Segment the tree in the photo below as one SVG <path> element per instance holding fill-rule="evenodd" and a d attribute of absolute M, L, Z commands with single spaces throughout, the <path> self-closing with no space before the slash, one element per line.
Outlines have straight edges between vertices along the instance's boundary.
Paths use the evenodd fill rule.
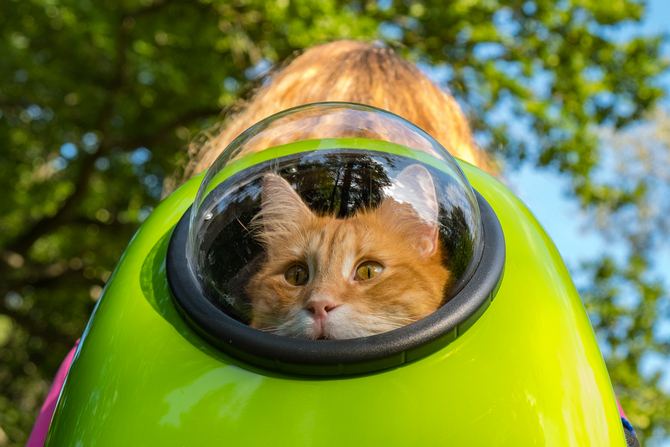
<path fill-rule="evenodd" d="M 102 0 L 3 0 L 0 10 L 0 141 L 5 142 L 0 152 L 0 258 L 0 428 L 0 444 L 23 444 L 60 360 L 82 331 L 107 278 L 138 225 L 158 202 L 164 177 L 184 165 L 187 142 L 216 123 L 220 113 L 253 89 L 269 66 L 312 44 L 338 38 L 384 39 L 449 87 L 468 112 L 479 140 L 491 154 L 510 164 L 534 163 L 564 172 L 572 181 L 572 192 L 585 207 L 620 209 L 640 204 L 647 191 L 614 182 L 602 185 L 594 179 L 593 168 L 600 163 L 601 146 L 593 127 L 604 124 L 620 128 L 643 117 L 661 95 L 652 78 L 666 68 L 658 54 L 661 38 L 635 39 L 616 45 L 595 31 L 643 17 L 644 5 L 630 0 L 603 2 L 571 0 L 411 1 L 261 0 Z M 670 428 L 669 420 L 651 418 L 643 436 L 650 435 L 655 427 Z M 654 315 L 635 316 L 637 324 L 650 325 Z M 519 136 L 509 122 L 525 122 L 526 130 Z M 642 278 L 646 265 L 630 262 L 623 269 L 637 268 Z M 608 286 L 602 273 L 593 287 Z M 652 410 L 638 407 L 639 415 L 650 415 Z M 594 306 L 595 314 L 607 309 Z M 637 364 L 630 364 L 631 378 Z"/>
<path fill-rule="evenodd" d="M 621 201 L 614 197 L 609 200 L 596 202 L 588 207 L 597 230 L 620 248 L 622 252 L 601 254 L 583 265 L 583 272 L 588 278 L 586 286 L 580 291 L 590 315 L 605 357 L 615 390 L 634 426 L 651 440 L 658 441 L 668 436 L 670 415 L 667 389 L 660 386 L 664 378 L 659 369 L 647 374 L 640 374 L 640 366 L 652 359 L 666 363 L 670 352 L 670 337 L 665 329 L 670 303 L 666 285 L 652 267 L 659 262 L 659 254 L 667 249 L 668 219 L 666 214 L 670 184 L 670 118 L 665 110 L 658 109 L 653 111 L 645 122 L 618 131 L 612 128 L 603 129 L 603 140 L 607 149 L 607 162 L 600 170 L 597 184 L 599 188 L 619 187 L 634 201 Z"/>

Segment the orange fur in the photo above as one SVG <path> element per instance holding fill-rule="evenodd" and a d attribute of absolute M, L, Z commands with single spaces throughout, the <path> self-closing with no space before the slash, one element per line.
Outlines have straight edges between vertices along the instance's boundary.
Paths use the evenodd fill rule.
<path fill-rule="evenodd" d="M 441 264 L 442 255 L 434 227 L 427 225 L 425 212 L 388 197 L 377 209 L 360 211 L 352 217 L 344 220 L 314 215 L 293 191 L 268 176 L 263 189 L 263 209 L 258 218 L 258 236 L 266 245 L 269 261 L 248 281 L 247 292 L 252 301 L 253 315 L 251 326 L 284 335 L 309 338 L 353 338 L 391 330 L 428 315 L 441 305 L 445 290 L 451 280 L 450 272 Z M 390 111 L 414 123 L 433 137 L 451 154 L 490 172 L 495 172 L 484 152 L 475 145 L 466 118 L 453 97 L 433 84 L 414 66 L 386 47 L 351 41 L 338 41 L 308 49 L 283 68 L 273 71 L 247 104 L 235 106 L 236 112 L 223 122 L 219 133 L 191 146 L 188 163 L 181 177 L 166 180 L 164 194 L 170 194 L 178 184 L 207 169 L 233 140 L 252 125 L 273 114 L 300 105 L 329 101 L 340 101 L 366 104 Z M 318 125 L 334 123 L 319 122 L 307 129 L 291 129 L 283 134 L 251 142 L 236 156 L 301 139 L 318 138 Z M 379 276 L 368 281 L 352 281 L 356 266 L 366 260 L 378 260 L 386 267 Z M 310 270 L 310 279 L 303 287 L 289 286 L 284 277 L 287 268 L 294 262 L 304 263 Z M 387 134 L 397 130 L 366 123 L 363 136 L 404 143 L 402 134 Z"/>
<path fill-rule="evenodd" d="M 305 338 L 322 338 L 339 339 L 360 337 L 388 331 L 415 321 L 435 311 L 442 303 L 450 273 L 442 264 L 442 251 L 437 241 L 436 224 L 423 220 L 411 205 L 386 198 L 378 208 L 358 211 L 352 218 L 342 219 L 316 215 L 305 205 L 287 182 L 273 173 L 265 177 L 263 189 L 263 208 L 255 224 L 267 252 L 267 263 L 250 279 L 246 292 L 251 299 L 253 312 L 252 327 L 283 335 Z M 284 277 L 286 270 L 297 262 L 308 268 L 310 277 L 305 285 L 291 286 Z M 385 267 L 378 276 L 366 281 L 355 280 L 356 267 L 365 261 L 377 261 Z M 313 307 L 323 301 L 323 318 L 319 321 Z"/>

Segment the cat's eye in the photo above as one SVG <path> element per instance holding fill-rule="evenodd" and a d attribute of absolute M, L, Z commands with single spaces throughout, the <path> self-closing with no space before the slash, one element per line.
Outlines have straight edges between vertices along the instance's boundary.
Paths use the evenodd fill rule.
<path fill-rule="evenodd" d="M 296 286 L 300 286 L 305 284 L 309 278 L 308 269 L 304 266 L 300 264 L 293 264 L 285 271 L 284 276 L 287 282 L 291 285 Z"/>
<path fill-rule="evenodd" d="M 371 279 L 379 275 L 385 268 L 379 263 L 375 261 L 365 261 L 358 266 L 356 270 L 356 275 L 355 279 L 358 281 L 363 281 Z"/>

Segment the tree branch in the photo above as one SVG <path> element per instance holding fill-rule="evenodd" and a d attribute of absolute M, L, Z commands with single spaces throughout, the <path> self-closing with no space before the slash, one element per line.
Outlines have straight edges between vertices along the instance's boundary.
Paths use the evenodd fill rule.
<path fill-rule="evenodd" d="M 128 13 L 128 17 L 138 18 L 156 12 L 174 2 L 175 1 L 159 1 L 152 3 L 149 7 L 141 8 L 133 12 Z"/>
<path fill-rule="evenodd" d="M 225 113 L 227 109 L 213 108 L 204 108 L 206 109 L 193 110 L 181 116 L 174 119 L 150 134 L 134 136 L 134 137 L 120 139 L 113 142 L 113 146 L 119 146 L 123 148 L 136 148 L 139 146 L 146 146 L 159 141 L 167 135 L 169 131 L 179 126 L 184 125 L 196 119 Z"/>
<path fill-rule="evenodd" d="M 67 345 L 73 345 L 75 341 L 78 337 L 73 335 L 66 334 L 60 331 L 59 328 L 54 326 L 50 329 L 48 324 L 40 324 L 28 316 L 11 309 L 3 308 L 1 313 L 6 315 L 16 322 L 16 324 L 23 327 L 32 335 L 38 335 L 42 336 L 50 342 L 57 342 Z"/>
<path fill-rule="evenodd" d="M 94 171 L 95 162 L 100 155 L 96 154 L 98 156 L 90 156 L 85 159 L 81 167 L 79 177 L 75 184 L 75 192 L 67 198 L 63 206 L 52 217 L 45 217 L 40 220 L 21 236 L 14 240 L 7 248 L 7 250 L 24 255 L 37 239 L 46 234 L 56 229 L 72 215 L 75 209 L 81 202 L 85 196 L 88 183 Z"/>
<path fill-rule="evenodd" d="M 110 229 L 114 231 L 118 231 L 124 228 L 135 228 L 134 232 L 137 227 L 133 227 L 133 223 L 122 223 L 115 219 L 113 222 L 108 223 L 82 216 L 76 216 L 67 222 L 70 224 L 75 225 L 85 226 L 92 225 L 97 225 L 101 230 Z"/>
<path fill-rule="evenodd" d="M 105 282 L 98 278 L 86 278 L 75 270 L 70 269 L 65 266 L 61 267 L 57 264 L 49 266 L 42 266 L 33 264 L 26 267 L 33 271 L 35 275 L 28 280 L 24 278 L 20 278 L 11 283 L 8 282 L 6 277 L 0 291 L 0 296 L 6 295 L 9 291 L 18 290 L 23 286 L 28 284 L 35 288 L 43 288 L 58 287 L 53 285 L 60 281 L 70 281 L 88 287 L 92 285 L 98 285 L 104 288 Z M 55 266 L 59 268 L 55 271 L 49 269 Z"/>

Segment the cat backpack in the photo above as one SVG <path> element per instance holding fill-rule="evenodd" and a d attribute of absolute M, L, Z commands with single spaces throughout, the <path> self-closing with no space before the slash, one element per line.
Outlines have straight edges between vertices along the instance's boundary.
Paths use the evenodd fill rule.
<path fill-rule="evenodd" d="M 626 446 L 626 438 L 608 374 L 583 305 L 555 246 L 523 203 L 499 181 L 475 167 L 453 159 L 433 138 L 412 124 L 388 112 L 355 104 L 323 103 L 287 110 L 256 124 L 231 143 L 206 174 L 193 178 L 160 204 L 137 232 L 108 282 L 79 345 L 58 400 L 45 445 L 50 446 L 433 446 Z M 373 335 L 341 340 L 326 331 L 307 339 L 281 335 L 283 321 L 274 326 L 258 324 L 258 314 L 272 294 L 257 276 L 296 250 L 287 239 L 263 240 L 263 233 L 283 231 L 292 238 L 298 227 L 269 220 L 270 210 L 279 214 L 283 195 L 269 196 L 267 178 L 290 186 L 286 192 L 316 215 L 342 222 L 373 213 L 391 199 L 400 214 L 414 215 L 417 235 L 435 227 L 442 266 L 449 274 L 439 309 L 415 322 Z M 292 288 L 307 284 L 317 269 L 342 269 L 342 281 L 360 281 L 364 285 L 403 278 L 403 287 L 424 287 L 425 275 L 406 274 L 419 262 L 405 255 L 403 272 L 385 269 L 383 260 L 358 259 L 354 249 L 347 269 L 306 260 L 276 267 Z M 350 235 L 370 241 L 368 250 L 402 251 L 402 242 L 382 243 L 366 232 Z M 379 300 L 375 307 L 348 317 L 347 325 L 391 310 Z M 343 247 L 311 245 L 309 250 L 331 250 L 333 262 Z M 386 288 L 388 296 L 400 300 L 398 287 Z M 379 228 L 397 216 L 380 217 Z M 333 294 L 341 285 L 332 282 Z"/>

